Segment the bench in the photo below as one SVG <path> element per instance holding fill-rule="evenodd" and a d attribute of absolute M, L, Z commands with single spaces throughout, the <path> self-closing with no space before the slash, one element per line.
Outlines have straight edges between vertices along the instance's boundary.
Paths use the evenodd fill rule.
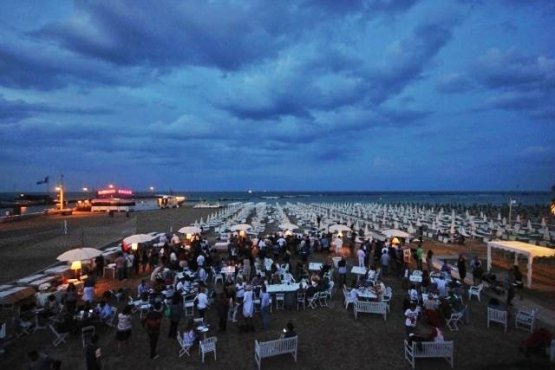
<path fill-rule="evenodd" d="M 420 358 L 445 358 L 450 364 L 451 368 L 453 368 L 453 355 L 454 345 L 453 341 L 435 342 L 414 342 L 410 343 L 406 340 L 404 341 L 405 353 L 405 358 L 411 365 L 413 370 L 415 367 L 415 359 Z"/>
<path fill-rule="evenodd" d="M 258 340 L 255 340 L 255 360 L 258 366 L 259 370 L 261 369 L 261 363 L 262 359 L 288 353 L 292 354 L 292 355 L 296 363 L 297 360 L 297 356 L 298 338 L 296 335 L 295 337 L 285 338 L 263 342 L 259 342 Z"/>
<path fill-rule="evenodd" d="M 380 302 L 364 301 L 356 300 L 353 306 L 355 319 L 357 319 L 358 313 L 365 313 L 378 314 L 383 315 L 385 321 L 387 317 L 387 302 Z"/>

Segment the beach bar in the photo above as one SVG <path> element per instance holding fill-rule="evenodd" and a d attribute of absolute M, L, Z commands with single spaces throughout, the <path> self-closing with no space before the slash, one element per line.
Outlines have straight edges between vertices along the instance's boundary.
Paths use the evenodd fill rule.
<path fill-rule="evenodd" d="M 515 253 L 515 265 L 519 254 L 525 256 L 527 259 L 527 285 L 529 289 L 532 284 L 532 267 L 534 258 L 539 257 L 555 257 L 555 249 L 544 247 L 517 241 L 505 241 L 496 240 L 487 243 L 487 270 L 490 271 L 492 262 L 491 255 L 491 248 L 499 249 Z"/>

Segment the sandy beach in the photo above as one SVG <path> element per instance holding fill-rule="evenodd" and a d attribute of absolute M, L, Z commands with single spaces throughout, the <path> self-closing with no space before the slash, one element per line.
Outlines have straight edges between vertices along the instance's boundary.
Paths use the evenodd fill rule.
<path fill-rule="evenodd" d="M 160 359 L 154 361 L 147 359 L 148 338 L 137 317 L 134 321 L 131 345 L 118 354 L 113 330 L 106 327 L 99 330 L 104 369 L 172 369 L 182 368 L 233 369 L 254 369 L 253 351 L 254 341 L 276 339 L 288 321 L 295 322 L 300 339 L 298 363 L 294 362 L 290 355 L 263 360 L 263 369 L 339 369 L 372 368 L 406 369 L 410 367 L 403 357 L 403 338 L 404 334 L 402 304 L 405 292 L 400 280 L 392 276 L 385 276 L 384 281 L 394 292 L 389 318 L 385 322 L 381 317 L 364 315 L 355 321 L 351 307 L 345 311 L 341 290 L 336 291 L 329 308 L 275 311 L 271 315 L 270 330 L 262 331 L 259 313 L 255 315 L 254 323 L 257 330 L 253 333 L 240 333 L 237 324 L 229 323 L 226 333 L 216 332 L 217 320 L 216 309 L 209 309 L 206 320 L 212 327 L 210 334 L 218 337 L 217 362 L 212 357 L 202 366 L 196 346 L 191 352 L 193 356 L 178 358 L 178 348 L 175 338 L 167 338 L 168 320 L 164 319 L 159 344 Z M 86 246 L 100 247 L 134 233 L 175 230 L 215 211 L 204 209 L 182 208 L 135 213 L 128 218 L 123 215 L 78 215 L 67 217 L 42 217 L 21 222 L 0 225 L 0 269 L 2 281 L 13 280 L 41 269 L 54 262 L 57 255 L 67 249 L 80 245 L 83 239 Z M 467 302 L 471 313 L 470 322 L 458 332 L 444 331 L 446 339 L 455 341 L 455 369 L 549 369 L 549 363 L 543 358 L 527 358 L 517 350 L 520 342 L 530 334 L 510 328 L 508 335 L 500 327 L 485 328 L 487 294 L 480 303 L 475 300 Z M 47 330 L 41 330 L 34 334 L 23 337 L 12 347 L 3 363 L 7 368 L 19 368 L 26 360 L 26 352 L 31 349 L 39 349 L 62 361 L 64 369 L 85 369 L 79 334 L 71 334 L 67 343 L 58 347 L 51 346 L 52 336 Z M 485 254 L 485 246 L 474 242 L 464 246 L 448 245 L 426 240 L 423 246 L 433 249 L 435 254 L 455 256 L 462 252 Z M 141 278 L 147 276 L 142 274 L 121 282 L 110 279 L 99 279 L 96 290 L 97 296 L 107 289 L 129 288 L 133 293 Z M 553 288 L 553 266 L 539 260 L 535 265 L 535 276 L 541 286 Z M 526 293 L 526 297 L 553 306 L 553 292 L 545 288 Z M 443 359 L 417 361 L 417 367 L 425 369 L 445 369 L 448 365 Z M 511 259 L 496 254 L 496 269 L 504 268 L 503 264 Z M 322 262 L 328 255 L 316 253 L 309 259 Z M 63 220 L 68 222 L 68 235 L 63 234 Z M 219 292 L 223 287 L 212 284 L 208 285 Z M 124 304 L 114 300 L 113 304 L 122 309 Z M 178 328 L 183 329 L 186 320 L 182 320 Z M 422 324 L 421 331 L 430 330 Z M 554 326 L 545 326 L 550 330 L 554 331 Z M 350 256 L 350 264 L 356 263 Z"/>
<path fill-rule="evenodd" d="M 172 209 L 158 210 L 131 213 L 129 218 L 120 213 L 111 218 L 104 213 L 95 214 L 89 213 L 83 213 L 70 216 L 39 216 L 22 221 L 7 223 L 0 223 L 0 283 L 5 283 L 31 274 L 57 262 L 55 258 L 66 250 L 81 246 L 100 248 L 136 233 L 165 232 L 176 230 L 212 213 L 213 209 L 197 209 L 189 207 Z M 64 233 L 64 222 L 67 222 L 67 234 Z"/>

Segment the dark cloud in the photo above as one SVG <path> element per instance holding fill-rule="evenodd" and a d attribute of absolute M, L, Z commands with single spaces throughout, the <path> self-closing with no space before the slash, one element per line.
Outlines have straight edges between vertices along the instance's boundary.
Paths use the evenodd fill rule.
<path fill-rule="evenodd" d="M 0 85 L 12 88 L 46 90 L 52 90 L 75 84 L 93 86 L 100 85 L 133 84 L 128 77 L 134 71 L 122 71 L 107 67 L 107 65 L 79 58 L 48 45 L 44 45 L 22 38 L 23 42 L 10 44 L 6 43 L 0 44 Z"/>
<path fill-rule="evenodd" d="M 489 88 L 499 89 L 520 90 L 551 90 L 555 89 L 555 60 L 542 56 L 535 57 L 522 55 L 517 49 L 513 48 L 505 51 L 497 49 L 491 49 L 481 58 L 474 64 L 474 73 L 479 82 Z"/>
<path fill-rule="evenodd" d="M 88 115 L 104 115 L 113 113 L 114 111 L 110 109 L 102 108 L 78 107 L 74 107 L 70 106 L 66 107 L 60 107 L 42 103 L 29 103 L 22 100 L 6 100 L 0 94 L 0 123 L 9 123 L 16 122 L 24 118 L 27 118 L 37 113 L 54 113 L 63 114 Z"/>
<path fill-rule="evenodd" d="M 454 73 L 446 75 L 440 77 L 436 83 L 436 87 L 439 92 L 448 94 L 459 93 L 465 93 L 470 91 L 474 89 L 475 85 L 471 78 L 463 74 Z"/>
<path fill-rule="evenodd" d="M 489 89 L 494 93 L 484 104 L 484 108 L 490 108 L 521 112 L 533 118 L 543 120 L 549 120 L 552 115 L 551 107 L 555 104 L 555 59 L 544 56 L 526 56 L 513 48 L 508 50 L 490 49 L 488 53 L 474 64 L 472 71 L 477 82 Z"/>

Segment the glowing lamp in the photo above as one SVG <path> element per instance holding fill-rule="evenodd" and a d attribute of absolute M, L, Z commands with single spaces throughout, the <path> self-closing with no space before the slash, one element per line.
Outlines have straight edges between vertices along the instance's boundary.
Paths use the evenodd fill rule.
<path fill-rule="evenodd" d="M 339 232 L 338 235 L 338 237 L 343 237 L 343 233 L 341 232 Z"/>
<path fill-rule="evenodd" d="M 75 261 L 73 262 L 72 263 L 70 269 L 73 270 L 80 270 L 82 268 L 81 261 Z"/>
<path fill-rule="evenodd" d="M 192 238 L 192 234 L 188 233 L 187 235 L 186 233 L 186 238 L 187 240 L 191 240 Z"/>
<path fill-rule="evenodd" d="M 291 230 L 287 230 L 285 233 L 286 236 L 289 236 L 293 235 L 292 231 Z"/>
<path fill-rule="evenodd" d="M 134 252 L 135 251 L 138 249 L 138 243 L 133 243 L 131 244 L 131 248 Z"/>
<path fill-rule="evenodd" d="M 241 230 L 239 234 L 241 237 L 245 237 L 246 235 L 246 231 L 245 230 Z"/>
<path fill-rule="evenodd" d="M 392 244 L 399 244 L 399 239 L 395 237 L 392 239 Z"/>

